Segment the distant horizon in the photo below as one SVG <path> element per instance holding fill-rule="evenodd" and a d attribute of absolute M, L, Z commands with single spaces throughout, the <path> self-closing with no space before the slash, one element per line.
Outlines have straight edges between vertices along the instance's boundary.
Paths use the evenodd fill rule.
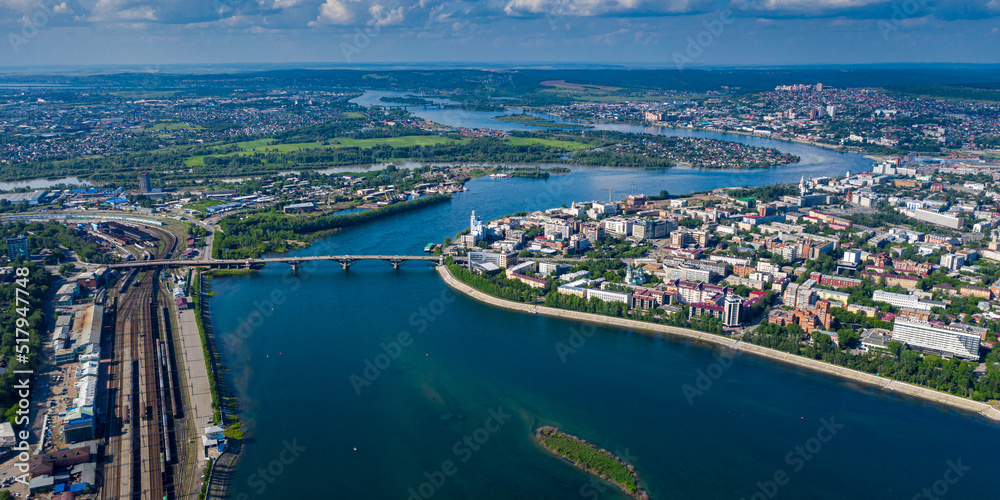
<path fill-rule="evenodd" d="M 963 62 L 907 62 L 903 61 L 868 63 L 812 63 L 720 65 L 693 65 L 683 68 L 667 63 L 631 62 L 573 62 L 459 61 L 371 62 L 347 64 L 343 63 L 301 61 L 297 62 L 197 62 L 134 64 L 97 63 L 91 64 L 51 64 L 17 65 L 0 67 L 0 74 L 15 73 L 24 73 L 30 70 L 133 70 L 137 72 L 160 72 L 164 69 L 237 67 L 241 68 L 278 68 L 285 70 L 366 70 L 376 69 L 384 71 L 401 70 L 479 70 L 483 69 L 538 70 L 600 70 L 604 69 L 619 70 L 683 71 L 741 70 L 754 71 L 774 69 L 787 70 L 890 69 L 931 69 L 938 68 L 961 69 L 983 69 L 993 67 L 1000 69 L 1000 62 L 969 63 Z M 1000 73 L 996 78 L 1000 82 Z"/>

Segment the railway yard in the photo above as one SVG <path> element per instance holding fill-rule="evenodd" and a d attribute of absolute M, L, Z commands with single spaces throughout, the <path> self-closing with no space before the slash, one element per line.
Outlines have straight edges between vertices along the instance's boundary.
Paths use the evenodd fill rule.
<path fill-rule="evenodd" d="M 107 420 L 103 427 L 104 453 L 101 461 L 103 476 L 100 498 L 105 499 L 165 499 L 178 497 L 175 484 L 175 467 L 178 461 L 178 434 L 184 434 L 186 426 L 180 423 L 184 413 L 175 365 L 169 308 L 161 306 L 165 295 L 160 286 L 160 269 L 156 269 L 140 274 L 130 273 L 121 280 L 110 317 L 114 317 L 113 334 L 109 340 L 112 357 L 108 362 Z M 170 257 L 176 249 L 178 239 L 170 233 L 160 232 L 165 243 L 158 248 L 156 256 Z"/>
<path fill-rule="evenodd" d="M 60 313 L 72 313 L 74 318 L 84 318 L 84 310 L 94 332 L 89 338 L 100 347 L 89 348 L 73 360 L 60 359 L 75 338 L 60 349 L 54 336 L 48 350 L 50 357 L 36 370 L 39 385 L 44 388 L 33 403 L 37 412 L 35 433 L 42 441 L 32 445 L 31 485 L 5 484 L 18 498 L 49 498 L 152 499 L 197 498 L 201 479 L 198 435 L 194 421 L 195 411 L 185 411 L 187 377 L 181 348 L 178 315 L 167 285 L 172 275 L 157 267 L 143 271 L 134 270 L 110 279 L 88 306 L 58 308 Z M 183 242 L 173 232 L 160 228 L 144 227 L 153 240 L 144 259 L 165 259 L 177 254 Z M 0 462 L 0 479 L 14 474 L 16 457 L 11 456 Z M 89 420 L 90 429 L 81 434 L 77 423 Z"/>

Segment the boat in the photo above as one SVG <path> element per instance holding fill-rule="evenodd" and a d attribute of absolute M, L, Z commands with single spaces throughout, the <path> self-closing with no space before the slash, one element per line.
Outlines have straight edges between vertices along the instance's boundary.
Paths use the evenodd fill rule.
<path fill-rule="evenodd" d="M 435 243 L 429 243 L 424 247 L 424 252 L 429 253 L 433 252 L 436 245 Z"/>

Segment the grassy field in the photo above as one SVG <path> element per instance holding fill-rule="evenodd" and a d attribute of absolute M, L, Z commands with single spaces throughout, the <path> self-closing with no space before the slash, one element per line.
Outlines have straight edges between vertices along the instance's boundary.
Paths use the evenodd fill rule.
<path fill-rule="evenodd" d="M 532 138 L 518 137 L 509 137 L 508 140 L 512 145 L 525 145 L 538 144 L 551 147 L 565 149 L 570 151 L 574 151 L 589 148 L 586 144 L 574 141 L 567 141 L 555 139 Z"/>
<path fill-rule="evenodd" d="M 327 149 L 345 147 L 352 147 L 368 148 L 382 144 L 394 146 L 408 146 L 441 144 L 458 142 L 454 139 L 436 135 L 421 135 L 417 136 L 406 136 L 390 138 L 368 139 L 335 138 L 327 141 L 327 143 L 317 141 L 300 143 L 272 144 L 273 139 L 263 139 L 240 142 L 234 144 L 243 150 L 239 152 L 212 156 L 223 157 L 237 155 L 245 156 L 259 152 L 264 153 L 272 152 L 287 153 L 307 149 Z M 194 156 L 185 160 L 185 166 L 197 166 L 204 165 L 204 156 Z M 222 148 L 230 145 L 220 145 L 215 148 Z"/>
<path fill-rule="evenodd" d="M 348 147 L 352 146 L 366 148 L 384 144 L 392 146 L 409 146 L 443 144 L 460 142 L 454 139 L 437 135 L 419 135 L 417 136 L 406 136 L 389 138 L 371 139 L 355 139 L 343 138 L 331 139 L 330 143 L 340 147 Z"/>
<path fill-rule="evenodd" d="M 196 210 L 204 212 L 205 208 L 222 204 L 227 203 L 224 201 L 206 198 L 204 198 L 199 200 L 195 203 L 184 205 L 183 209 Z"/>
<path fill-rule="evenodd" d="M 324 142 L 316 141 L 312 142 L 281 144 L 274 144 L 272 139 L 262 139 L 234 143 L 243 151 L 214 155 L 193 156 L 185 160 L 185 166 L 203 166 L 206 156 L 221 157 L 237 155 L 243 156 L 258 153 L 288 153 L 306 149 L 327 149 L 349 147 L 369 148 L 379 145 L 389 145 L 397 147 L 418 146 L 426 146 L 438 144 L 453 144 L 461 141 L 453 138 L 436 135 L 416 135 L 388 138 L 368 139 L 334 138 Z M 531 145 L 535 144 L 572 151 L 587 149 L 588 145 L 574 141 L 539 138 L 509 137 L 508 141 L 513 145 Z M 221 149 L 235 144 L 221 144 L 213 147 Z"/>

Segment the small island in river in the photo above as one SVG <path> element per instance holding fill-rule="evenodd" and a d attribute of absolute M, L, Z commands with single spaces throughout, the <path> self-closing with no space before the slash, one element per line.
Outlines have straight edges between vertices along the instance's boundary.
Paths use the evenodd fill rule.
<path fill-rule="evenodd" d="M 574 463 L 576 467 L 619 486 L 633 498 L 640 499 L 649 499 L 648 495 L 639 485 L 639 479 L 634 467 L 625 463 L 621 458 L 582 439 L 565 433 L 556 428 L 549 426 L 542 426 L 535 431 L 535 437 L 541 445 L 551 452 Z"/>

